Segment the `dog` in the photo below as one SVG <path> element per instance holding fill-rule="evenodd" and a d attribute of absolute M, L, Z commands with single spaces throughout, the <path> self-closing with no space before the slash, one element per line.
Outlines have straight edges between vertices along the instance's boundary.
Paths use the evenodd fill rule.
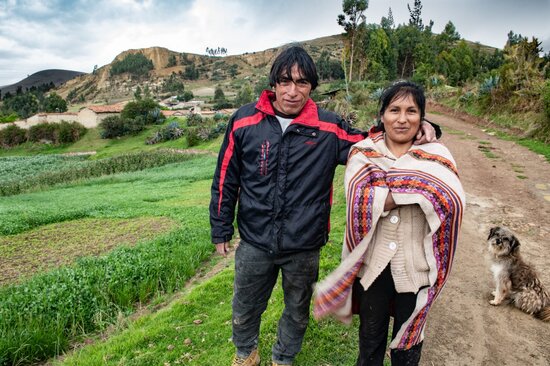
<path fill-rule="evenodd" d="M 550 322 L 550 295 L 544 288 L 534 268 L 525 262 L 522 258 L 519 251 L 520 242 L 511 230 L 505 227 L 501 227 L 497 226 L 490 229 L 489 235 L 487 240 L 490 258 L 492 263 L 491 267 L 494 277 L 496 287 L 493 293 L 494 298 L 490 302 L 491 305 L 498 306 L 504 301 L 507 303 L 512 303 L 519 309 L 546 322 Z"/>

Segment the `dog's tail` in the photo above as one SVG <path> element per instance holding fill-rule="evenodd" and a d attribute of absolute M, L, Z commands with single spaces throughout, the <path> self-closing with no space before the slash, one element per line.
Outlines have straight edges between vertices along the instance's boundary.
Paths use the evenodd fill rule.
<path fill-rule="evenodd" d="M 550 305 L 548 305 L 543 308 L 537 313 L 535 315 L 537 318 L 545 322 L 550 322 Z"/>

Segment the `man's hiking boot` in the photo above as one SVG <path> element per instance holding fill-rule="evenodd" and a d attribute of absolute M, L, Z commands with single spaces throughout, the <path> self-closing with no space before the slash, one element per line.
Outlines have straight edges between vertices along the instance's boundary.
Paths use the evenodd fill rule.
<path fill-rule="evenodd" d="M 242 358 L 236 355 L 235 356 L 232 363 L 232 366 L 258 366 L 260 363 L 260 358 L 258 353 L 258 349 L 254 349 L 246 358 Z"/>

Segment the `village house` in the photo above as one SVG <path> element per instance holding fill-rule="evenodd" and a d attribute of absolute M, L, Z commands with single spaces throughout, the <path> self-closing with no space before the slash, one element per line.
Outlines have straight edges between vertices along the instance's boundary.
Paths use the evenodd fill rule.
<path fill-rule="evenodd" d="M 110 105 L 92 105 L 82 108 L 78 113 L 78 122 L 87 128 L 93 128 L 98 126 L 101 121 L 110 116 L 119 115 L 122 111 L 126 102 L 121 102 L 116 104 Z"/>

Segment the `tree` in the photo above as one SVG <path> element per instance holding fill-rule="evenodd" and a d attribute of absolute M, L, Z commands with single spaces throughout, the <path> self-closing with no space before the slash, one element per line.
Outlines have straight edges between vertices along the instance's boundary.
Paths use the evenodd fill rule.
<path fill-rule="evenodd" d="M 171 54 L 168 59 L 168 62 L 166 67 L 172 67 L 177 65 L 177 60 L 175 54 Z"/>
<path fill-rule="evenodd" d="M 375 25 L 371 25 L 365 35 L 364 44 L 364 54 L 366 61 L 366 66 L 365 77 L 370 80 L 381 81 L 388 79 L 389 72 L 394 70 L 393 63 L 394 65 L 395 60 L 390 39 L 383 29 Z"/>
<path fill-rule="evenodd" d="M 199 71 L 196 68 L 194 63 L 191 63 L 185 67 L 184 76 L 185 79 L 190 80 L 194 80 L 198 79 L 199 75 Z"/>
<path fill-rule="evenodd" d="M 409 25 L 413 26 L 420 30 L 423 30 L 424 28 L 421 16 L 422 7 L 421 0 L 415 0 L 413 9 L 411 9 L 409 4 L 407 4 L 407 8 L 408 8 L 410 14 Z"/>
<path fill-rule="evenodd" d="M 67 110 L 67 104 L 65 100 L 57 94 L 56 93 L 52 93 L 47 97 L 45 98 L 43 106 L 44 111 L 48 113 L 57 112 L 66 112 Z"/>
<path fill-rule="evenodd" d="M 234 78 L 239 74 L 238 67 L 238 65 L 237 64 L 233 64 L 228 68 L 228 72 L 231 77 Z"/>
<path fill-rule="evenodd" d="M 141 53 L 127 54 L 122 60 L 116 61 L 111 64 L 111 75 L 118 75 L 126 72 L 136 76 L 143 76 L 148 74 L 150 70 L 154 68 L 153 62 Z"/>
<path fill-rule="evenodd" d="M 393 29 L 395 25 L 392 11 L 390 6 L 388 13 L 388 16 L 386 17 L 382 17 L 381 19 L 380 26 L 387 32 Z"/>
<path fill-rule="evenodd" d="M 214 101 L 214 106 L 212 107 L 216 110 L 222 109 L 224 108 L 228 108 L 232 107 L 232 104 L 226 100 L 226 98 L 221 86 L 218 85 L 215 90 L 213 101 Z"/>
<path fill-rule="evenodd" d="M 179 94 L 183 93 L 185 88 L 184 89 L 184 85 L 182 81 L 178 79 L 177 75 L 173 72 L 168 79 L 164 81 L 163 87 L 163 91 L 168 92 L 173 92 Z"/>
<path fill-rule="evenodd" d="M 349 50 L 349 75 L 348 80 L 352 82 L 353 68 L 353 64 L 355 49 L 355 44 L 359 26 L 367 20 L 364 13 L 368 7 L 368 0 L 343 0 L 342 6 L 344 14 L 339 14 L 337 20 L 339 25 L 343 27 L 346 33 L 348 43 L 347 47 Z"/>
<path fill-rule="evenodd" d="M 2 105 L 2 114 L 7 115 L 12 113 L 16 113 L 20 118 L 27 118 L 35 114 L 39 111 L 40 104 L 38 98 L 32 93 L 24 93 L 17 95 L 8 98 L 7 92 Z"/>
<path fill-rule="evenodd" d="M 461 39 L 460 35 L 457 31 L 453 23 L 450 20 L 445 26 L 444 30 L 436 38 L 437 48 L 437 53 L 438 53 L 444 50 L 450 50 L 455 43 Z"/>
<path fill-rule="evenodd" d="M 269 83 L 269 79 L 265 76 L 263 76 L 259 78 L 254 87 L 254 94 L 256 98 L 260 96 L 261 93 L 265 90 L 270 90 L 271 88 L 270 84 Z"/>
<path fill-rule="evenodd" d="M 252 89 L 250 85 L 246 84 L 241 87 L 235 99 L 235 107 L 238 107 L 251 102 L 254 100 Z"/>
<path fill-rule="evenodd" d="M 142 96 L 142 90 L 140 86 L 138 85 L 134 93 L 134 99 L 137 100 L 141 100 Z"/>
<path fill-rule="evenodd" d="M 213 101 L 216 103 L 223 102 L 227 101 L 226 100 L 225 95 L 221 87 L 221 86 L 218 85 L 215 90 Z"/>

